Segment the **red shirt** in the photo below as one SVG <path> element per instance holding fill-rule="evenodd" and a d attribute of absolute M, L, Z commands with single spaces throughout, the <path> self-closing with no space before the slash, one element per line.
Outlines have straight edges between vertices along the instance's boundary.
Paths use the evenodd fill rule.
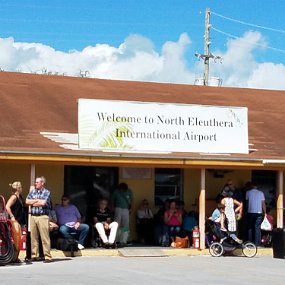
<path fill-rule="evenodd" d="M 165 215 L 169 218 L 170 216 L 170 218 L 166 224 L 170 226 L 179 226 L 183 223 L 179 220 L 180 219 L 178 218 L 182 216 L 182 214 L 180 210 L 176 210 L 176 214 L 174 216 L 173 213 L 171 210 L 167 210 L 165 213 Z"/>

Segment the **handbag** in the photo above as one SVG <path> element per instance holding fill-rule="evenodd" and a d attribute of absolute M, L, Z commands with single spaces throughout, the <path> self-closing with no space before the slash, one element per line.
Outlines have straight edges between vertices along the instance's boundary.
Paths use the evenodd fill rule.
<path fill-rule="evenodd" d="M 70 251 L 72 254 L 74 251 L 78 251 L 78 242 L 73 238 L 68 238 L 58 237 L 56 243 L 56 249 L 64 251 Z"/>
<path fill-rule="evenodd" d="M 272 226 L 268 220 L 266 216 L 265 216 L 261 224 L 261 230 L 267 231 L 271 231 L 272 230 Z"/>
<path fill-rule="evenodd" d="M 188 236 L 184 237 L 185 238 L 179 237 L 177 236 L 175 239 L 175 241 L 171 243 L 171 247 L 180 248 L 189 248 L 189 240 Z"/>

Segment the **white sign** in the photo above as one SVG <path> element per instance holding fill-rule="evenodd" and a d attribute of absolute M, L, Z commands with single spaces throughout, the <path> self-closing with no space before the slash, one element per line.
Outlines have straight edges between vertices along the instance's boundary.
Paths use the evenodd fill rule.
<path fill-rule="evenodd" d="M 165 103 L 133 102 L 127 101 L 84 99 L 79 99 L 78 105 L 78 115 L 79 147 L 83 149 L 88 149 L 110 151 L 165 152 L 233 153 L 248 153 L 248 133 L 247 108 L 243 107 L 228 107 Z"/>

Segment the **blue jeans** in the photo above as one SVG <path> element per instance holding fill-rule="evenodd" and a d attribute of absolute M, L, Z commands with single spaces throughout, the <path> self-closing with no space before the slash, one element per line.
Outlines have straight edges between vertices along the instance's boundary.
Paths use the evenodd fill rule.
<path fill-rule="evenodd" d="M 89 229 L 89 225 L 85 224 L 80 224 L 79 228 L 77 230 L 74 228 L 69 227 L 65 225 L 61 225 L 59 229 L 60 233 L 66 238 L 74 238 L 74 236 L 75 234 L 78 238 L 78 243 L 82 245 L 84 245 Z"/>
<path fill-rule="evenodd" d="M 260 246 L 261 244 L 261 224 L 263 220 L 263 216 L 262 214 L 252 213 L 247 213 L 247 226 L 248 240 L 252 242 L 257 246 Z"/>
<path fill-rule="evenodd" d="M 180 234 L 181 228 L 180 226 L 170 226 L 169 224 L 168 229 L 168 231 L 169 237 L 174 238 L 178 235 Z"/>

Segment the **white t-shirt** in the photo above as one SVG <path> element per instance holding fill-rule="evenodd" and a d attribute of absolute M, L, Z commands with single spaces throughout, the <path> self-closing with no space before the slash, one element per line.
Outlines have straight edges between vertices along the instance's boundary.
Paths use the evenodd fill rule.
<path fill-rule="evenodd" d="M 246 199 L 248 202 L 248 213 L 255 213 L 262 214 L 262 201 L 265 201 L 265 197 L 263 192 L 259 190 L 254 188 L 246 192 Z"/>

